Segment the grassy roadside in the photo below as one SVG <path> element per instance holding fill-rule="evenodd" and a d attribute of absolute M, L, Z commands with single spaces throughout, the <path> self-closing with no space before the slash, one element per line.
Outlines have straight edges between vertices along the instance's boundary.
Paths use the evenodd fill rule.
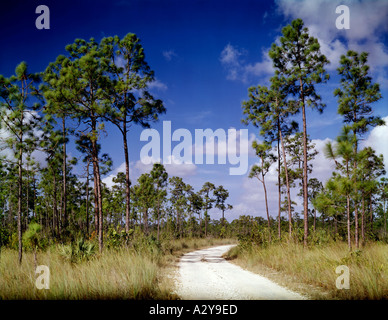
<path fill-rule="evenodd" d="M 261 274 L 290 289 L 306 295 L 311 299 L 388 299 L 388 244 L 374 243 L 368 244 L 361 250 L 349 252 L 345 243 L 335 242 L 330 244 L 304 249 L 303 245 L 282 243 L 272 245 L 265 247 L 253 246 L 249 247 L 237 246 L 233 248 L 226 254 L 226 258 L 238 265 L 253 272 Z M 336 289 L 336 279 L 341 275 L 336 273 L 336 268 L 341 265 L 349 267 L 349 289 Z"/>
<path fill-rule="evenodd" d="M 18 265 L 17 251 L 9 249 L 3 249 L 0 258 L 0 300 L 13 299 L 70 299 L 157 299 L 166 300 L 179 298 L 171 293 L 173 288 L 173 280 L 170 276 L 174 265 L 182 254 L 193 250 L 215 245 L 228 244 L 234 241 L 227 239 L 183 239 L 179 240 L 163 241 L 160 247 L 144 246 L 133 248 L 105 249 L 102 255 L 96 254 L 88 260 L 73 262 L 62 255 L 59 246 L 49 247 L 46 251 L 37 253 L 38 265 L 48 265 L 50 272 L 50 289 L 36 289 L 35 282 L 38 276 L 35 272 L 34 256 L 32 252 L 24 252 L 22 266 Z"/>

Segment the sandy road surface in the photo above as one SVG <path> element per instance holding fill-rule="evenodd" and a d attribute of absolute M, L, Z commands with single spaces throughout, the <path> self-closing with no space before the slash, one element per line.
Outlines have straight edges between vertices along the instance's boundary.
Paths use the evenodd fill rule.
<path fill-rule="evenodd" d="M 185 254 L 178 264 L 179 269 L 176 275 L 176 292 L 183 300 L 194 300 L 199 299 L 209 300 L 213 299 L 220 300 L 257 300 L 261 299 L 276 300 L 297 300 L 306 298 L 296 293 L 282 287 L 266 278 L 243 269 L 220 257 L 234 245 L 224 245 L 196 251 Z"/>

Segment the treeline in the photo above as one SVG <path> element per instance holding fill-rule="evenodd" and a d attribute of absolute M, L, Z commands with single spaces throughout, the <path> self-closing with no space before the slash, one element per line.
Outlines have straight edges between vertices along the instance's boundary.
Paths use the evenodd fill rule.
<path fill-rule="evenodd" d="M 301 213 L 303 225 L 303 242 L 306 247 L 309 240 L 309 232 L 315 231 L 318 225 L 326 231 L 330 228 L 333 238 L 346 238 L 350 250 L 354 241 L 356 249 L 368 239 L 387 239 L 387 218 L 386 213 L 387 179 L 380 177 L 386 173 L 382 157 L 369 147 L 362 148 L 360 142 L 372 127 L 384 125 L 384 121 L 378 116 L 373 116 L 372 104 L 381 99 L 379 84 L 372 81 L 367 63 L 368 53 L 349 51 L 340 58 L 338 72 L 340 83 L 333 93 L 338 103 L 338 114 L 343 117 L 343 127 L 334 143 L 328 143 L 325 148 L 328 169 L 335 166 L 335 170 L 329 180 L 324 182 L 309 177 L 313 171 L 312 161 L 317 153 L 307 132 L 308 122 L 305 111 L 309 107 L 321 113 L 326 107 L 316 89 L 317 85 L 323 86 L 329 79 L 329 75 L 324 68 L 331 62 L 321 53 L 319 41 L 310 35 L 302 20 L 297 19 L 282 29 L 282 37 L 272 45 L 269 55 L 273 62 L 275 73 L 269 80 L 270 85 L 250 87 L 248 91 L 249 100 L 243 102 L 244 123 L 253 125 L 258 128 L 263 142 L 254 141 L 252 146 L 259 158 L 259 163 L 251 168 L 249 177 L 258 179 L 263 186 L 267 217 L 268 231 L 273 228 L 268 206 L 266 176 L 271 166 L 276 164 L 278 177 L 278 209 L 277 230 L 279 240 L 282 235 L 282 212 L 286 212 L 288 220 L 288 235 L 291 239 L 294 233 L 300 238 L 299 230 L 294 230 L 299 223 L 299 215 L 295 210 L 296 201 L 291 196 L 291 188 L 300 187 L 299 195 L 303 200 L 303 209 Z M 302 117 L 302 127 L 301 132 L 294 116 L 301 113 Z M 267 232 L 269 242 L 271 242 L 271 232 Z"/>
<path fill-rule="evenodd" d="M 135 225 L 141 225 L 144 232 L 149 233 L 149 227 L 157 222 L 157 238 L 161 227 L 171 220 L 170 227 L 181 236 L 186 233 L 187 213 L 200 215 L 204 203 L 204 235 L 208 230 L 208 211 L 214 204 L 223 212 L 229 208 L 225 203 L 228 193 L 222 186 L 216 187 L 209 182 L 199 194 L 177 177 L 171 177 L 167 182 L 167 175 L 162 165 L 155 166 L 151 173 L 141 175 L 137 184 L 133 185 L 129 176 L 128 135 L 133 124 L 148 128 L 166 110 L 161 100 L 154 98 L 148 89 L 154 78 L 154 73 L 145 60 L 144 49 L 135 34 L 128 34 L 121 39 L 117 36 L 104 38 L 98 44 L 93 38 L 88 41 L 76 39 L 74 43 L 66 46 L 66 54 L 58 56 L 55 62 L 50 63 L 43 73 L 29 73 L 26 62 L 20 63 L 15 70 L 15 75 L 8 77 L 0 76 L 0 128 L 2 135 L 1 147 L 3 156 L 0 160 L 0 216 L 1 228 L 0 245 L 17 240 L 20 264 L 22 260 L 23 234 L 33 220 L 41 226 L 35 231 L 44 232 L 52 240 L 66 242 L 81 234 L 87 237 L 91 235 L 98 240 L 100 252 L 103 247 L 104 233 L 109 225 L 122 226 L 126 235 L 131 234 Z M 115 179 L 116 186 L 109 190 L 100 178 L 111 170 L 112 162 L 108 154 L 103 153 L 99 141 L 104 132 L 105 123 L 113 124 L 122 138 L 123 154 L 126 166 L 125 173 L 119 173 Z M 66 147 L 71 137 L 82 155 L 81 159 L 69 159 Z M 78 176 L 73 173 L 73 166 L 82 161 L 84 173 Z M 168 182 L 172 189 L 168 206 L 166 202 Z M 36 157 L 42 157 L 42 153 L 46 164 L 42 168 Z"/>

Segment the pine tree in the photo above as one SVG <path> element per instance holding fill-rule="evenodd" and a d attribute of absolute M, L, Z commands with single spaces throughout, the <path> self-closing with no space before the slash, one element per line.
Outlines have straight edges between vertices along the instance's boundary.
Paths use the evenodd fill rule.
<path fill-rule="evenodd" d="M 211 193 L 213 193 L 215 189 L 215 185 L 213 183 L 209 182 L 205 182 L 203 186 L 200 191 L 200 193 L 203 199 L 203 203 L 205 226 L 205 238 L 207 235 L 207 229 L 209 218 L 208 210 L 210 210 L 213 206 L 214 201 L 215 203 L 214 194 Z"/>
<path fill-rule="evenodd" d="M 44 80 L 48 83 L 51 90 L 45 90 L 45 96 L 48 101 L 63 101 L 63 105 L 71 116 L 86 125 L 85 134 L 92 143 L 92 153 L 93 174 L 95 183 L 94 194 L 98 206 L 99 224 L 98 230 L 99 248 L 102 253 L 103 245 L 103 217 L 100 168 L 98 158 L 98 151 L 97 142 L 99 138 L 99 132 L 103 127 L 102 118 L 106 111 L 107 102 L 105 93 L 110 87 L 110 83 L 109 79 L 106 75 L 107 66 L 109 65 L 109 59 L 105 57 L 98 43 L 92 37 L 89 42 L 82 39 L 76 39 L 74 43 L 66 46 L 67 57 L 62 55 L 57 57 L 55 63 L 50 63 L 45 72 Z"/>
<path fill-rule="evenodd" d="M 348 237 L 348 246 L 350 251 L 352 247 L 351 244 L 351 236 L 350 213 L 350 199 L 353 186 L 351 179 L 351 164 L 353 160 L 353 148 L 355 143 L 354 138 L 350 133 L 350 129 L 348 126 L 344 126 L 342 130 L 341 135 L 337 137 L 337 143 L 334 147 L 329 141 L 325 147 L 325 154 L 327 158 L 334 160 L 337 170 L 343 175 L 337 175 L 334 181 L 337 185 L 336 186 L 337 191 L 341 194 L 346 195 L 347 228 Z"/>
<path fill-rule="evenodd" d="M 18 175 L 18 197 L 17 221 L 18 225 L 18 260 L 20 265 L 22 261 L 22 209 L 23 195 L 22 191 L 23 185 L 23 156 L 27 149 L 33 147 L 37 142 L 36 130 L 40 122 L 39 116 L 36 111 L 40 106 L 38 102 L 33 103 L 34 99 L 42 100 L 37 87 L 40 81 L 40 75 L 29 73 L 26 62 L 22 62 L 15 68 L 15 75 L 8 78 L 0 75 L 0 129 L 4 129 L 9 135 L 5 141 L 8 147 L 12 150 L 17 161 Z"/>
<path fill-rule="evenodd" d="M 369 67 L 367 64 L 368 53 L 364 52 L 360 54 L 354 51 L 349 50 L 346 55 L 342 55 L 340 59 L 340 66 L 337 70 L 341 78 L 341 87 L 336 89 L 333 94 L 338 97 L 338 113 L 344 116 L 344 122 L 349 126 L 353 133 L 354 139 L 353 171 L 352 175 L 355 188 L 353 197 L 355 202 L 355 244 L 357 249 L 359 246 L 358 223 L 358 200 L 357 179 L 356 175 L 357 167 L 357 158 L 359 139 L 368 132 L 370 128 L 381 125 L 384 125 L 384 121 L 379 117 L 372 116 L 372 109 L 371 104 L 381 99 L 379 84 L 372 83 L 372 79 L 369 75 Z"/>
<path fill-rule="evenodd" d="M 233 209 L 233 206 L 225 203 L 227 199 L 229 196 L 229 192 L 221 185 L 214 190 L 214 195 L 216 199 L 215 203 L 215 207 L 221 210 L 222 212 L 222 227 L 224 227 L 225 223 L 225 221 L 224 214 L 226 210 L 230 210 Z"/>
<path fill-rule="evenodd" d="M 271 229 L 270 216 L 268 206 L 267 190 L 265 180 L 265 176 L 268 172 L 272 164 L 276 161 L 276 157 L 270 153 L 272 147 L 268 143 L 264 143 L 258 144 L 257 141 L 253 141 L 252 146 L 256 153 L 256 154 L 260 159 L 260 163 L 258 166 L 257 164 L 253 165 L 249 174 L 249 178 L 255 177 L 263 184 L 265 203 L 266 211 L 268 227 L 268 238 L 269 244 L 271 241 Z"/>
<path fill-rule="evenodd" d="M 162 208 L 163 204 L 166 200 L 167 194 L 167 189 L 168 175 L 163 164 L 155 163 L 150 173 L 151 177 L 153 181 L 155 192 L 155 209 L 157 224 L 157 239 L 159 242 L 160 232 L 160 221 L 162 212 Z"/>
<path fill-rule="evenodd" d="M 296 122 L 289 121 L 289 117 L 298 111 L 293 102 L 287 103 L 286 100 L 285 80 L 279 76 L 279 72 L 276 72 L 274 77 L 270 78 L 271 84 L 270 88 L 263 86 L 252 87 L 248 90 L 250 100 L 243 102 L 244 113 L 246 117 L 242 122 L 246 124 L 251 123 L 255 126 L 261 128 L 260 133 L 264 138 L 267 144 L 272 144 L 275 140 L 277 143 L 278 175 L 278 202 L 279 206 L 278 217 L 278 237 L 281 238 L 281 156 L 280 151 L 282 148 L 282 153 L 286 184 L 288 214 L 289 218 L 289 236 L 291 236 L 292 228 L 290 188 L 288 173 L 287 160 L 284 141 L 284 137 L 297 130 L 298 126 Z"/>
<path fill-rule="evenodd" d="M 148 92 L 147 87 L 150 83 L 154 81 L 154 73 L 150 68 L 145 60 L 145 56 L 144 49 L 136 35 L 130 33 L 121 39 L 117 36 L 102 39 L 100 49 L 104 56 L 109 57 L 109 66 L 107 74 L 111 80 L 109 88 L 106 92 L 107 101 L 109 101 L 109 107 L 104 117 L 116 126 L 122 135 L 126 170 L 126 212 L 125 217 L 127 233 L 129 229 L 130 203 L 130 189 L 131 183 L 129 175 L 129 156 L 127 135 L 132 124 L 139 124 L 145 128 L 150 128 L 150 122 L 154 122 L 158 120 L 158 115 L 167 112 L 161 100 L 155 98 Z"/>
<path fill-rule="evenodd" d="M 296 96 L 295 104 L 302 112 L 304 145 L 303 152 L 304 165 L 303 170 L 303 177 L 304 199 L 303 203 L 304 211 L 304 245 L 307 246 L 308 230 L 308 194 L 307 190 L 308 180 L 307 137 L 307 129 L 306 106 L 316 109 L 321 113 L 325 106 L 321 101 L 321 97 L 316 92 L 315 85 L 319 83 L 323 83 L 327 81 L 329 77 L 324 68 L 329 62 L 325 56 L 320 51 L 320 46 L 317 39 L 309 35 L 308 28 L 304 27 L 304 22 L 300 19 L 296 19 L 289 25 L 282 29 L 282 37 L 280 37 L 280 46 L 273 42 L 269 55 L 273 62 L 274 66 L 284 78 L 286 82 L 286 90 L 290 96 Z"/>

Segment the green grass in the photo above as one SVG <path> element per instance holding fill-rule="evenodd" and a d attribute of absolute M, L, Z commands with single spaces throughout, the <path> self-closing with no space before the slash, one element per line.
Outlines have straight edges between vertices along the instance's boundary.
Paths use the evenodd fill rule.
<path fill-rule="evenodd" d="M 291 244 L 283 243 L 275 244 L 265 247 L 254 246 L 244 249 L 239 246 L 232 248 L 227 257 L 237 264 L 254 272 L 263 273 L 281 284 L 290 284 L 290 288 L 308 294 L 312 299 L 388 299 L 388 245 L 380 243 L 370 243 L 360 250 L 349 252 L 346 243 L 335 242 L 330 244 L 306 248 L 299 244 Z M 337 289 L 336 284 L 337 277 L 336 268 L 342 264 L 349 268 L 350 276 L 350 289 Z"/>
<path fill-rule="evenodd" d="M 232 243 L 233 240 L 217 239 L 184 239 L 180 240 L 163 241 L 159 250 L 151 250 L 147 247 L 137 248 L 105 249 L 101 255 L 96 254 L 88 260 L 84 260 L 75 262 L 65 257 L 60 246 L 55 246 L 37 254 L 38 265 L 47 265 L 50 270 L 50 286 L 48 290 L 36 288 L 35 283 L 37 276 L 35 271 L 33 252 L 23 252 L 22 266 L 18 264 L 18 254 L 16 250 L 8 249 L 2 249 L 0 257 L 0 299 L 64 299 L 68 300 L 97 299 L 158 299 L 162 300 L 177 299 L 176 295 L 172 294 L 173 282 L 167 275 L 171 270 L 173 264 L 186 252 L 209 246 Z"/>

